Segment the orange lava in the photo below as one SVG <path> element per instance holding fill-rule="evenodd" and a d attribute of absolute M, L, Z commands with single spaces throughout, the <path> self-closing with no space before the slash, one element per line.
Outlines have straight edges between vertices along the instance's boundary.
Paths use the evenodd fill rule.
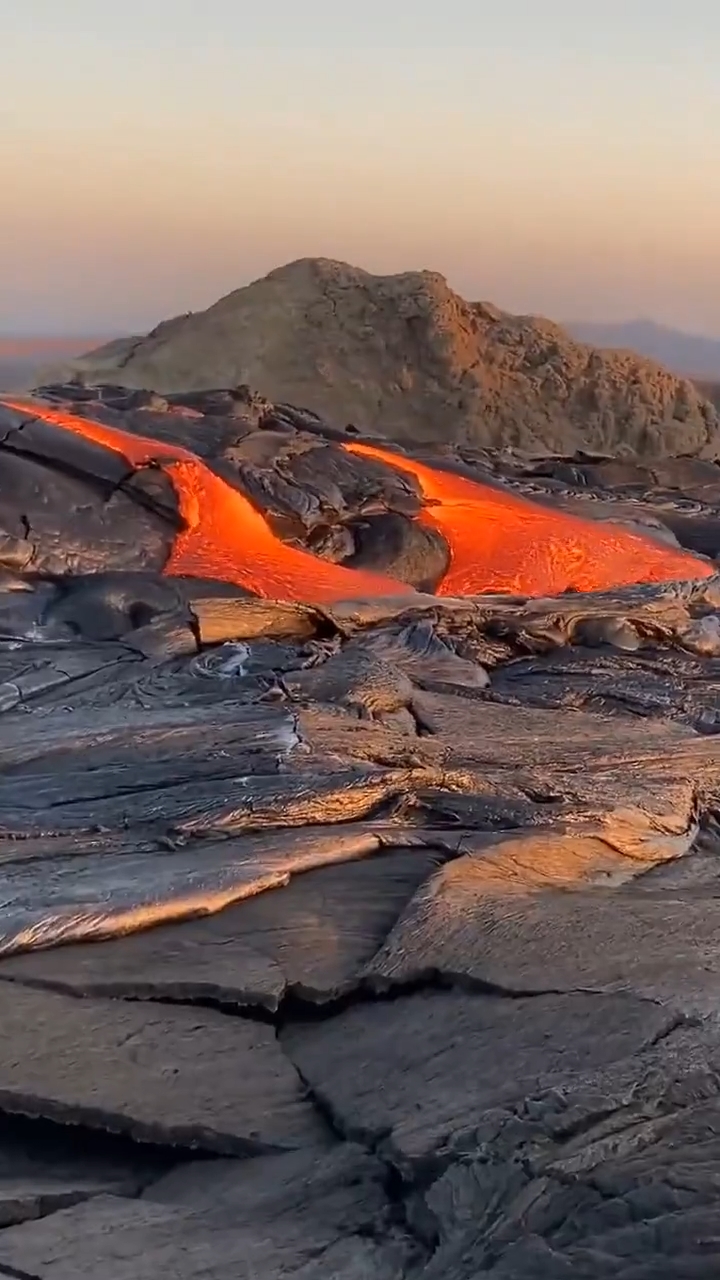
<path fill-rule="evenodd" d="M 260 596 L 291 602 L 322 603 L 362 596 L 396 596 L 412 593 L 407 585 L 379 574 L 347 569 L 282 543 L 273 533 L 264 518 L 243 495 L 221 479 L 187 449 L 139 436 L 38 403 L 4 400 L 0 404 L 29 417 L 37 418 L 65 429 L 116 452 L 134 466 L 156 463 L 172 482 L 185 528 L 177 534 L 165 571 L 169 575 L 187 575 L 227 581 L 256 592 Z"/>
<path fill-rule="evenodd" d="M 442 597 L 481 594 L 556 595 L 567 589 L 589 591 L 639 583 L 710 577 L 714 569 L 703 560 L 607 522 L 597 523 L 544 507 L 515 494 L 435 469 L 383 448 L 349 441 L 342 445 L 348 452 L 377 459 L 417 478 L 427 504 L 418 519 L 443 534 L 451 550 L 451 564 L 437 591 Z M 16 412 L 54 424 L 120 454 L 131 466 L 158 465 L 172 482 L 185 527 L 177 534 L 164 573 L 171 575 L 191 575 L 233 582 L 264 597 L 317 604 L 361 596 L 394 596 L 412 593 L 407 585 L 380 574 L 344 568 L 281 542 L 245 496 L 217 476 L 190 450 L 116 429 L 45 404 L 9 400 L 0 402 Z"/>
<path fill-rule="evenodd" d="M 342 444 L 347 451 L 381 461 L 416 478 L 428 506 L 419 518 L 444 536 L 451 550 L 451 565 L 436 593 L 445 597 L 489 593 L 537 596 L 558 594 L 566 590 L 593 591 L 634 584 L 710 577 L 714 571 L 707 562 L 612 523 L 588 521 L 564 512 L 550 510 L 523 497 L 432 468 L 386 449 L 354 442 Z"/>

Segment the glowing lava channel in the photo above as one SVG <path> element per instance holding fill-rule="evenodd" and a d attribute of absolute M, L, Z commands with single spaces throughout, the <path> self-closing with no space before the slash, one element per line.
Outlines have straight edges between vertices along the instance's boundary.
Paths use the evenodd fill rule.
<path fill-rule="evenodd" d="M 450 548 L 451 564 L 436 592 L 443 597 L 493 593 L 535 596 L 556 595 L 566 590 L 591 591 L 642 583 L 706 578 L 715 572 L 707 562 L 609 522 L 591 522 L 562 511 L 553 511 L 520 496 L 433 468 L 378 446 L 347 442 L 341 446 L 350 453 L 373 458 L 418 479 L 426 505 L 417 519 L 441 533 Z M 164 573 L 224 580 L 246 588 L 265 598 L 314 603 L 369 596 L 412 595 L 412 587 L 383 575 L 348 569 L 281 542 L 246 497 L 219 477 L 188 449 L 140 436 L 34 402 L 1 401 L 10 410 L 61 427 L 120 454 L 131 466 L 157 465 L 171 480 L 185 527 L 177 534 Z"/>
<path fill-rule="evenodd" d="M 451 564 L 436 592 L 443 597 L 491 593 L 536 596 L 557 595 L 569 589 L 585 592 L 643 583 L 712 577 L 714 567 L 683 550 L 673 548 L 609 522 L 592 522 L 561 511 L 552 511 L 521 496 L 478 483 L 452 473 L 440 471 L 383 448 L 354 442 L 342 444 L 349 453 L 376 459 L 417 479 L 427 505 L 419 519 L 443 535 L 451 551 Z"/>
<path fill-rule="evenodd" d="M 173 576 L 187 575 L 223 580 L 246 588 L 263 597 L 292 602 L 319 603 L 362 596 L 399 596 L 413 592 L 406 584 L 373 572 L 350 570 L 289 546 L 274 535 L 263 516 L 251 504 L 246 497 L 214 473 L 190 450 L 124 431 L 62 411 L 31 402 L 1 401 L 4 406 L 29 418 L 35 418 L 70 431 L 119 454 L 136 468 L 154 463 L 171 479 L 185 527 L 177 534 L 164 573 Z"/>

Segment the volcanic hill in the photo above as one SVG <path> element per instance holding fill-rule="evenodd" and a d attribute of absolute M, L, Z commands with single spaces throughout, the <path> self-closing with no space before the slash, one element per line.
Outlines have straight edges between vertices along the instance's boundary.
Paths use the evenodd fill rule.
<path fill-rule="evenodd" d="M 631 352 L 605 352 L 573 340 L 560 326 L 540 318 L 513 315 L 487 303 L 471 303 L 454 293 L 440 274 L 426 271 L 380 276 L 327 259 L 304 259 L 288 264 L 223 298 L 203 312 L 186 314 L 161 323 L 147 336 L 119 340 L 51 372 L 56 376 L 173 393 L 249 383 L 272 401 L 304 405 L 332 421 L 383 435 L 400 443 L 436 443 L 572 453 L 578 449 L 646 457 L 686 454 L 720 457 L 720 414 L 692 383 Z"/>

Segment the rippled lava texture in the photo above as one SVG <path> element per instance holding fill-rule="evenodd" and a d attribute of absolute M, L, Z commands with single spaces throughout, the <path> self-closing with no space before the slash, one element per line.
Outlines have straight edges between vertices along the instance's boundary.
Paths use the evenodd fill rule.
<path fill-rule="evenodd" d="M 117 387 L 56 384 L 25 405 L 0 410 L 0 1277 L 50 1280 L 479 1280 L 718 1280 L 720 1248 L 720 576 L 705 576 L 720 554 L 720 466 L 695 457 L 652 462 L 463 451 L 410 459 L 289 405 L 270 405 L 243 387 L 167 398 Z M 447 594 L 518 585 L 534 590 L 667 573 L 674 581 L 534 598 Z"/>
<path fill-rule="evenodd" d="M 416 479 L 424 501 L 417 521 L 440 535 L 449 549 L 449 564 L 436 589 L 443 596 L 507 593 L 534 596 L 558 594 L 566 590 L 589 591 L 633 584 L 708 577 L 712 566 L 684 551 L 659 543 L 614 524 L 599 525 L 564 512 L 550 510 L 523 497 L 427 466 L 388 449 L 357 442 L 342 442 L 346 452 L 374 459 Z M 406 584 L 366 569 L 349 569 L 282 542 L 252 503 L 186 448 L 137 435 L 38 402 L 5 400 L 4 407 L 60 427 L 119 454 L 136 468 L 155 463 L 167 475 L 176 494 L 183 527 L 177 534 L 164 572 L 170 575 L 193 575 L 229 581 L 264 597 L 318 603 L 362 595 L 398 595 L 410 590 Z"/>

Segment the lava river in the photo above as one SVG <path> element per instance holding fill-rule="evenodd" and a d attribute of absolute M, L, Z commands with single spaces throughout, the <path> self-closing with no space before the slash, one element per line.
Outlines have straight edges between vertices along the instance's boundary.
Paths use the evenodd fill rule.
<path fill-rule="evenodd" d="M 425 504 L 418 519 L 441 534 L 450 550 L 450 564 L 436 592 L 443 596 L 507 593 L 532 596 L 556 595 L 568 589 L 586 591 L 675 579 L 697 579 L 711 576 L 713 568 L 707 561 L 612 523 L 588 521 L 562 511 L 553 511 L 518 495 L 422 464 L 392 450 L 352 441 L 341 446 L 352 454 L 373 458 L 418 480 Z M 282 542 L 273 532 L 264 517 L 244 495 L 218 476 L 188 449 L 131 433 L 34 401 L 3 400 L 1 404 L 28 419 L 40 419 L 120 454 L 132 466 L 158 465 L 174 487 L 184 528 L 177 534 L 164 572 L 169 575 L 191 575 L 228 581 L 267 598 L 314 603 L 364 596 L 413 594 L 404 583 L 370 571 L 349 569 Z"/>

